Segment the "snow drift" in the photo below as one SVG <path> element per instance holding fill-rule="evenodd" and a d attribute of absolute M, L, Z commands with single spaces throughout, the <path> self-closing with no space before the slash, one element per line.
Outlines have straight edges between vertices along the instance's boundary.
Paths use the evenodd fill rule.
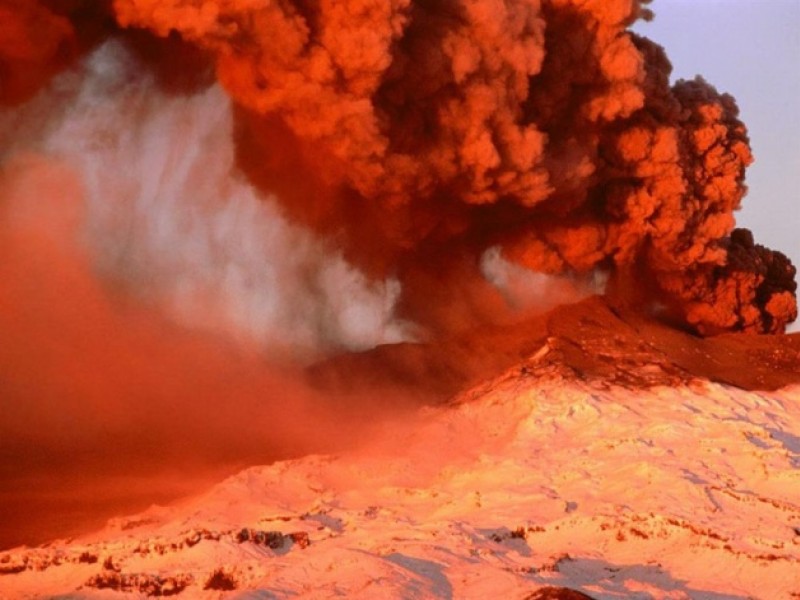
<path fill-rule="evenodd" d="M 180 592 L 184 597 L 217 598 L 221 590 L 230 590 L 230 597 L 477 598 L 533 598 L 535 589 L 558 587 L 580 590 L 591 598 L 736 599 L 790 600 L 800 591 L 800 507 L 798 503 L 800 447 L 800 395 L 796 386 L 773 392 L 749 392 L 696 379 L 689 384 L 644 388 L 566 378 L 545 361 L 547 346 L 528 361 L 461 397 L 453 407 L 424 410 L 415 421 L 392 424 L 358 453 L 313 456 L 244 470 L 193 501 L 111 521 L 103 531 L 43 547 L 0 552 L 0 589 L 15 598 L 29 593 L 91 598 L 114 589 L 143 596 Z M 654 363 L 634 370 L 641 375 L 657 375 L 662 367 Z"/>

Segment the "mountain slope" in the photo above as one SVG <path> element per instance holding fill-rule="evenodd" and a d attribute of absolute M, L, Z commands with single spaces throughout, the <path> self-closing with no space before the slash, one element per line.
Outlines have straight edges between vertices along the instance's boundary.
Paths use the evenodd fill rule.
<path fill-rule="evenodd" d="M 565 586 L 598 598 L 794 598 L 800 593 L 800 387 L 768 392 L 750 392 L 700 379 L 649 388 L 565 375 L 547 356 L 558 352 L 558 342 L 549 341 L 524 364 L 458 397 L 450 406 L 423 409 L 413 419 L 387 424 L 379 436 L 356 452 L 334 456 L 314 456 L 247 469 L 198 498 L 170 508 L 154 508 L 138 516 L 114 520 L 99 533 L 34 549 L 21 548 L 0 554 L 0 591 L 10 598 L 68 594 L 72 597 L 116 597 L 112 589 L 148 596 L 182 591 L 186 597 L 218 597 L 226 583 L 236 588 L 231 597 L 259 589 L 255 597 L 450 598 L 525 597 L 544 586 Z M 658 373 L 662 366 L 637 364 L 639 374 Z"/>

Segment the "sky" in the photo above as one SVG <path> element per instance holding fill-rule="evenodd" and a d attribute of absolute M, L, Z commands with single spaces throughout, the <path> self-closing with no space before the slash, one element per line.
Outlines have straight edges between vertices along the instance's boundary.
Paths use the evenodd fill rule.
<path fill-rule="evenodd" d="M 746 173 L 749 192 L 737 217 L 738 224 L 753 230 L 757 242 L 786 253 L 797 267 L 800 260 L 800 100 L 800 0 L 654 0 L 651 6 L 656 18 L 651 22 L 637 24 L 636 30 L 664 47 L 674 67 L 674 79 L 692 78 L 699 73 L 720 91 L 730 93 L 737 99 L 742 119 L 748 127 L 755 162 Z"/>

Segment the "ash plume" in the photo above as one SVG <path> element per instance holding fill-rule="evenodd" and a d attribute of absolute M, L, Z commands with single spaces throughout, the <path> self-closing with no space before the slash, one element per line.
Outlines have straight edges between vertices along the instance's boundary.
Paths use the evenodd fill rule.
<path fill-rule="evenodd" d="M 242 166 L 262 188 L 276 191 L 290 216 L 341 242 L 349 260 L 371 274 L 398 276 L 404 287 L 403 309 L 409 317 L 436 328 L 442 311 L 428 311 L 431 295 L 446 303 L 478 295 L 467 303 L 482 305 L 481 283 L 465 284 L 465 277 L 479 282 L 480 256 L 487 248 L 500 247 L 506 258 L 539 272 L 585 274 L 598 270 L 609 271 L 618 291 L 630 288 L 624 279 L 645 282 L 636 295 L 645 303 L 656 303 L 703 335 L 723 331 L 779 332 L 797 316 L 791 263 L 779 253 L 736 243 L 733 214 L 745 194 L 744 173 L 752 158 L 734 99 L 700 79 L 669 85 L 670 65 L 661 48 L 626 29 L 638 18 L 651 16 L 644 2 L 543 0 L 418 2 L 407 0 L 338 3 L 323 1 L 302 2 L 114 0 L 113 9 L 121 26 L 147 28 L 159 36 L 178 35 L 212 55 L 218 79 L 241 108 L 238 139 Z"/>

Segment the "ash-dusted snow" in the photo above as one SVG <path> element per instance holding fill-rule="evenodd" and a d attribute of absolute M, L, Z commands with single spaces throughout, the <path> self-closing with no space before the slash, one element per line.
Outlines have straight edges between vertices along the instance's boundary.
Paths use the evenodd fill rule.
<path fill-rule="evenodd" d="M 183 597 L 282 598 L 524 598 L 543 586 L 564 586 L 596 598 L 789 599 L 800 596 L 800 387 L 765 393 L 744 391 L 703 381 L 676 388 L 602 388 L 556 376 L 534 378 L 516 368 L 446 408 L 424 409 L 415 423 L 387 424 L 379 439 L 354 454 L 315 456 L 247 469 L 198 498 L 171 508 L 154 507 L 141 515 L 113 520 L 102 532 L 33 549 L 21 548 L 0 554 L 0 597 L 19 598 L 66 594 L 71 598 L 116 598 L 122 591 L 134 595 L 180 593 Z M 219 581 L 236 589 L 222 592 Z"/>

